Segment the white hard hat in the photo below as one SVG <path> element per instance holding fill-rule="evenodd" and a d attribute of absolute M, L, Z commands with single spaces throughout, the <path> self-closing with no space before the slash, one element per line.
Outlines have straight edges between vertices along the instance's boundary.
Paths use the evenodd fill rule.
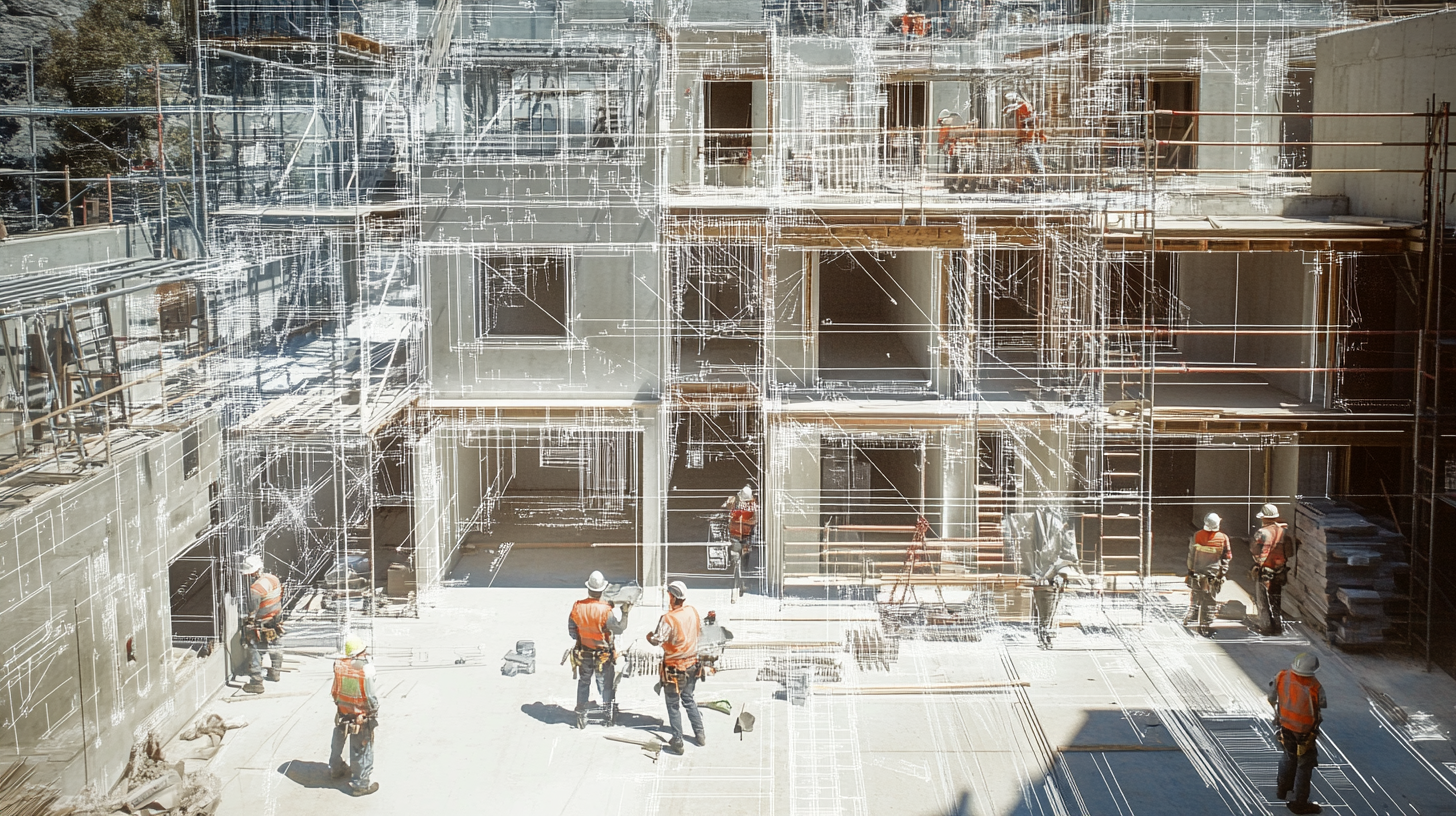
<path fill-rule="evenodd" d="M 1300 653 L 1294 659 L 1291 665 L 1291 669 L 1295 674 L 1306 677 L 1312 676 L 1318 671 L 1320 664 L 1319 660 L 1317 656 L 1309 653 Z"/>
<path fill-rule="evenodd" d="M 599 571 L 593 571 L 589 576 L 585 584 L 586 588 L 592 592 L 601 592 L 605 590 L 607 582 L 603 574 Z"/>
<path fill-rule="evenodd" d="M 343 652 L 346 657 L 352 657 L 365 651 L 367 647 L 363 639 L 357 635 L 352 634 L 346 638 L 344 645 Z"/>
<path fill-rule="evenodd" d="M 1013 91 L 1008 91 L 1005 95 L 1005 99 L 1008 101 L 1016 101 L 1020 100 L 1020 96 L 1017 92 Z"/>
<path fill-rule="evenodd" d="M 1260 519 L 1271 518 L 1279 518 L 1280 514 L 1276 505 L 1271 503 L 1263 505 L 1261 511 L 1255 516 Z"/>
<path fill-rule="evenodd" d="M 241 567 L 242 574 L 249 575 L 261 572 L 263 565 L 262 558 L 258 555 L 249 555 L 243 561 Z"/>
<path fill-rule="evenodd" d="M 953 115 L 952 111 L 949 109 L 942 109 L 938 116 L 938 120 L 943 120 Z"/>
<path fill-rule="evenodd" d="M 746 485 L 739 492 L 740 498 L 744 501 L 751 501 L 753 498 L 753 491 L 751 487 Z"/>
<path fill-rule="evenodd" d="M 681 581 L 673 581 L 668 586 L 668 592 L 671 596 L 682 600 L 686 598 L 687 588 L 685 584 Z"/>
<path fill-rule="evenodd" d="M 1219 515 L 1215 513 L 1210 513 L 1205 516 L 1204 523 L 1204 531 L 1215 532 L 1219 530 L 1221 519 Z"/>

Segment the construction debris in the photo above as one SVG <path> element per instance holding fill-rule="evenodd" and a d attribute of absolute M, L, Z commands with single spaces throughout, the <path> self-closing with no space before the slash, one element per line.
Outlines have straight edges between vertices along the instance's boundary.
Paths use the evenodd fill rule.
<path fill-rule="evenodd" d="M 241 719 L 225 720 L 219 715 L 215 713 L 209 713 L 196 721 L 179 735 L 180 740 L 192 741 L 204 736 L 208 737 L 211 747 L 219 747 L 227 731 L 247 727 L 248 721 Z"/>
<path fill-rule="evenodd" d="M 7 816 L 65 816 L 74 812 L 72 808 L 63 806 L 57 807 L 60 797 L 55 788 L 45 785 L 27 784 L 34 770 L 24 759 L 13 763 L 0 774 L 0 814 Z"/>
<path fill-rule="evenodd" d="M 1390 641 L 1395 620 L 1391 616 L 1404 617 L 1406 602 L 1398 595 L 1398 585 L 1409 583 L 1409 566 L 1404 560 L 1405 539 L 1388 520 L 1367 516 L 1353 504 L 1322 498 L 1301 500 L 1296 505 L 1294 537 L 1297 544 L 1290 579 L 1285 591 L 1286 606 L 1292 601 L 1302 619 L 1314 629 L 1324 632 L 1331 643 L 1342 646 L 1371 645 Z"/>
<path fill-rule="evenodd" d="M 840 682 L 842 678 L 842 664 L 837 659 L 821 656 L 794 656 L 772 656 L 764 666 L 759 669 L 756 677 L 758 681 L 785 683 L 790 678 L 806 671 L 812 682 Z"/>
<path fill-rule="evenodd" d="M 535 674 L 535 660 L 536 654 L 533 640 L 521 640 L 516 643 L 514 651 L 504 654 L 501 673 L 506 676 L 513 676 L 517 674 Z"/>
<path fill-rule="evenodd" d="M 641 748 L 645 754 L 649 756 L 656 762 L 663 748 L 662 742 L 654 738 L 644 739 L 636 739 L 629 737 L 613 734 L 605 735 L 605 739 L 612 741 L 635 745 Z"/>
<path fill-rule="evenodd" d="M 898 658 L 899 648 L 899 639 L 894 637 L 886 637 L 879 627 L 856 627 L 848 630 L 846 634 L 846 650 L 852 654 L 860 669 L 871 669 L 889 671 Z"/>

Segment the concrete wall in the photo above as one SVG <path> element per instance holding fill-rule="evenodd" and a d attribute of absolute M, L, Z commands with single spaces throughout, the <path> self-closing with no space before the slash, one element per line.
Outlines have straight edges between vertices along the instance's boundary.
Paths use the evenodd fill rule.
<path fill-rule="evenodd" d="M 1263 328 L 1286 329 L 1311 327 L 1311 310 L 1315 279 L 1300 253 L 1179 253 L 1178 258 L 1178 298 L 1189 307 L 1189 328 L 1227 329 L 1235 326 L 1253 331 Z M 1266 371 L 1262 368 L 1288 368 L 1309 366 L 1310 344 L 1307 335 L 1180 335 L 1176 344 L 1190 362 L 1219 363 L 1258 363 L 1249 372 L 1292 394 L 1308 400 L 1311 396 L 1310 376 L 1302 373 Z"/>
<path fill-rule="evenodd" d="M 1294 445 L 1275 445 L 1267 449 L 1251 445 L 1228 444 L 1202 447 L 1196 451 L 1195 496 L 1197 503 L 1192 506 L 1190 521 L 1200 526 L 1203 517 L 1210 512 L 1217 512 L 1223 520 L 1221 529 L 1232 537 L 1246 537 L 1259 520 L 1254 517 L 1264 503 L 1272 502 L 1279 506 L 1282 515 L 1292 517 L 1292 503 L 1298 491 L 1299 448 Z"/>
<path fill-rule="evenodd" d="M 110 463 L 77 483 L 40 490 L 28 503 L 0 517 L 0 712 L 0 763 L 19 755 L 42 762 L 41 781 L 57 777 L 64 790 L 77 790 L 88 781 L 107 791 L 119 776 L 135 738 L 152 729 L 165 739 L 171 737 L 225 681 L 225 657 L 221 651 L 201 660 L 192 651 L 172 649 L 168 563 L 193 545 L 210 524 L 209 485 L 219 479 L 219 427 L 215 414 L 200 419 L 199 469 L 188 478 L 183 470 L 183 433 L 171 433 L 115 451 Z"/>
<path fill-rule="evenodd" d="M 153 252 L 148 233 L 141 225 L 129 224 L 110 225 L 60 230 L 12 236 L 0 242 L 0 275 L 32 273 L 49 269 L 133 258 L 152 258 Z"/>
<path fill-rule="evenodd" d="M 1316 44 L 1315 110 L 1349 112 L 1426 112 L 1431 99 L 1456 104 L 1456 9 L 1322 35 Z M 1423 191 L 1419 173 L 1315 174 L 1312 191 L 1316 194 L 1349 196 L 1351 214 L 1417 221 L 1422 219 Z M 1412 116 L 1404 119 L 1349 118 L 1315 118 L 1314 137 L 1316 141 L 1384 141 L 1425 142 L 1426 119 Z M 1314 168 L 1423 168 L 1423 147 L 1315 147 L 1313 155 Z M 1456 207 L 1448 207 L 1446 225 L 1456 225 Z"/>

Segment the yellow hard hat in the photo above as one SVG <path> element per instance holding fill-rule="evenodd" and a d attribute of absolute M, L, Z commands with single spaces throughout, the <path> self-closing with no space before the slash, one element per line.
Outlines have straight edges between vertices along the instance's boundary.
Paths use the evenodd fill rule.
<path fill-rule="evenodd" d="M 350 635 L 346 640 L 344 644 L 344 655 L 347 657 L 352 657 L 364 651 L 366 647 L 364 640 L 360 637 L 356 635 Z"/>

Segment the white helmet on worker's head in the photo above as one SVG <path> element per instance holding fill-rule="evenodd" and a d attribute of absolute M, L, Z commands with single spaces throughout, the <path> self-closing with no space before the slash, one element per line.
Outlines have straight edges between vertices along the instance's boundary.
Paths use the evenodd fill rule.
<path fill-rule="evenodd" d="M 1222 518 L 1216 513 L 1210 513 L 1205 516 L 1203 524 L 1203 530 L 1211 532 L 1218 532 Z"/>
<path fill-rule="evenodd" d="M 262 558 L 258 555 L 254 554 L 244 558 L 241 565 L 241 573 L 245 575 L 252 575 L 261 572 L 263 565 Z"/>
<path fill-rule="evenodd" d="M 1313 676 L 1318 670 L 1321 663 L 1316 655 L 1308 653 L 1300 653 L 1294 659 L 1291 664 L 1291 670 L 1297 675 L 1307 677 Z"/>
<path fill-rule="evenodd" d="M 1279 519 L 1280 513 L 1276 505 L 1270 503 L 1264 505 L 1259 513 L 1255 516 L 1260 519 Z"/>
<path fill-rule="evenodd" d="M 686 584 L 680 580 L 671 582 L 667 588 L 669 595 L 680 600 L 685 600 L 687 592 Z"/>
<path fill-rule="evenodd" d="M 589 576 L 585 584 L 586 588 L 591 592 L 595 593 L 599 593 L 605 590 L 607 582 L 603 574 L 599 571 L 593 571 Z"/>
<path fill-rule="evenodd" d="M 749 486 L 745 485 L 739 492 L 739 498 L 743 501 L 749 501 L 753 500 L 753 489 Z"/>
<path fill-rule="evenodd" d="M 942 121 L 954 115 L 950 109 L 942 109 L 939 114 L 937 118 L 938 121 Z"/>
<path fill-rule="evenodd" d="M 345 640 L 343 648 L 343 655 L 350 658 L 355 657 L 367 651 L 367 647 L 363 638 L 356 634 L 350 634 Z"/>
<path fill-rule="evenodd" d="M 1009 91 L 1005 93 L 1005 99 L 1009 102 L 1016 102 L 1021 101 L 1021 96 L 1015 91 Z"/>

